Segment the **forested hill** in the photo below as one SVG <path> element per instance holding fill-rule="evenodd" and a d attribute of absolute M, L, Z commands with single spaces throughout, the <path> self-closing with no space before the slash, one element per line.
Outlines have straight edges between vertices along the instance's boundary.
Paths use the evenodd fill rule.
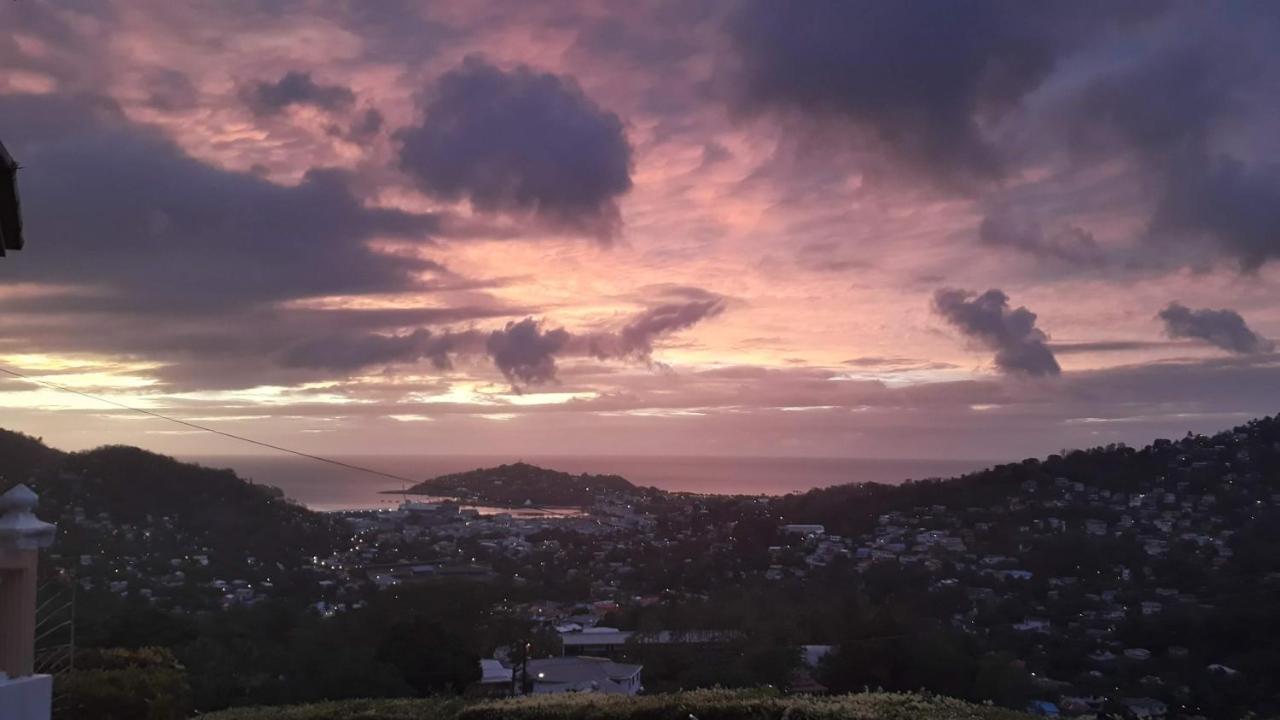
<path fill-rule="evenodd" d="M 1171 483 L 1211 488 L 1237 477 L 1245 480 L 1239 491 L 1248 494 L 1246 487 L 1257 486 L 1257 491 L 1280 492 L 1280 415 L 1258 419 L 1212 436 L 1190 434 L 1178 440 L 1159 439 L 1141 449 L 1118 444 L 1065 452 L 1042 459 L 1031 458 L 948 479 L 925 479 L 894 486 L 871 483 L 839 485 L 778 498 L 774 507 L 790 522 L 824 523 L 829 532 L 855 536 L 872 528 L 881 514 L 919 507 L 944 506 L 954 509 L 991 506 L 1017 500 L 1033 488 L 1063 480 L 1085 483 L 1092 487 L 1119 493 L 1149 493 Z"/>
<path fill-rule="evenodd" d="M 43 474 L 56 469 L 66 460 L 67 455 L 44 445 L 40 440 L 24 434 L 0 429 L 0 488 L 7 489 L 10 485 L 25 481 L 30 477 L 38 473 Z"/>
<path fill-rule="evenodd" d="M 151 576 L 168 567 L 170 560 L 182 558 L 181 568 L 192 574 L 187 558 L 197 555 L 208 559 L 201 571 L 214 576 L 242 577 L 256 568 L 280 590 L 312 555 L 327 556 L 338 546 L 343 533 L 334 520 L 288 501 L 277 488 L 248 482 L 232 472 L 189 464 L 132 447 L 110 446 L 71 454 L 49 448 L 30 436 L 0 430 L 0 492 L 21 481 L 28 484 L 40 495 L 39 517 L 59 525 L 57 542 L 50 551 L 64 567 L 76 566 L 80 578 L 92 578 L 99 564 L 107 573 L 101 582 L 124 580 L 134 572 Z M 79 556 L 92 556 L 84 565 Z"/>
<path fill-rule="evenodd" d="M 519 462 L 495 467 L 440 476 L 420 483 L 409 489 L 408 493 L 455 497 L 473 502 L 497 505 L 516 506 L 527 504 L 545 506 L 585 506 L 608 494 L 631 494 L 641 492 L 638 488 L 621 476 L 611 475 L 572 474 L 539 467 L 528 463 Z"/>

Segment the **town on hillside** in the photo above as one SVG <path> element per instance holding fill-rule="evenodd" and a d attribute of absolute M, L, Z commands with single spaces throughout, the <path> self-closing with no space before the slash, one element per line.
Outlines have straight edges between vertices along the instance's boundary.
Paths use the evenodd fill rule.
<path fill-rule="evenodd" d="M 228 471 L 189 465 L 126 447 L 64 454 L 23 436 L 6 433 L 0 446 L 0 473 L 38 492 L 40 517 L 57 525 L 56 541 L 44 552 L 42 593 L 75 599 L 77 654 L 151 651 L 151 665 L 181 676 L 190 710 L 350 697 L 451 693 L 482 697 L 572 692 L 631 695 L 701 687 L 775 687 L 789 693 L 820 694 L 870 689 L 924 690 L 1049 716 L 1211 718 L 1278 712 L 1280 647 L 1280 420 L 1268 417 L 1213 436 L 1190 435 L 1140 448 L 1109 446 L 1005 465 L 955 479 L 835 487 L 781 497 L 691 495 L 583 479 L 568 496 L 545 490 L 561 473 L 521 464 L 452 478 L 453 499 L 407 499 L 394 510 L 315 513 Z M 316 657 L 340 644 L 344 651 L 319 670 Z M 476 500 L 508 504 L 482 512 Z M 41 642 L 58 648 L 56 632 Z"/>

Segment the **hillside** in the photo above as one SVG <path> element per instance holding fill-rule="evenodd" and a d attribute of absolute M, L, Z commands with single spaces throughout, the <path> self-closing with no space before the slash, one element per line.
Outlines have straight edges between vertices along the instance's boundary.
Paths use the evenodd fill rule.
<path fill-rule="evenodd" d="M 1253 420 L 1244 425 L 1210 436 L 1190 436 L 1175 440 L 1161 439 L 1139 449 L 1119 444 L 1070 451 L 1003 464 L 955 478 L 921 480 L 894 486 L 869 483 L 838 485 L 777 498 L 773 507 L 791 522 L 822 522 L 830 532 L 854 536 L 874 528 L 880 515 L 924 506 L 975 507 L 1016 501 L 1035 488 L 1061 480 L 1086 483 L 1102 492 L 1145 493 L 1173 481 L 1172 491 L 1179 494 L 1195 488 L 1215 487 L 1225 474 L 1255 480 L 1259 491 L 1280 491 L 1280 415 Z"/>
<path fill-rule="evenodd" d="M 58 525 L 58 535 L 44 570 L 72 570 L 82 589 L 82 601 L 91 603 L 97 592 L 117 598 L 127 594 L 143 598 L 156 609 L 196 609 L 224 604 L 229 589 L 213 585 L 219 578 L 256 587 L 255 595 L 307 593 L 313 584 L 310 557 L 331 555 L 345 533 L 333 519 L 287 501 L 278 489 L 245 481 L 231 471 L 201 467 L 131 447 L 110 446 L 73 454 L 57 451 L 28 436 L 0 430 L 0 492 L 19 481 L 27 483 L 40 495 L 39 516 Z"/>
<path fill-rule="evenodd" d="M 0 429 L 0 487 L 4 488 L 38 474 L 42 474 L 54 469 L 66 460 L 66 454 L 48 447 L 39 439 L 20 433 Z"/>
<path fill-rule="evenodd" d="M 474 503 L 505 506 L 587 506 L 607 494 L 636 494 L 641 490 L 621 476 L 611 475 L 572 474 L 539 467 L 528 463 L 519 462 L 495 467 L 440 476 L 420 483 L 409 489 L 408 493 L 454 497 Z"/>
<path fill-rule="evenodd" d="M 202 716 L 212 720 L 587 720 L 741 720 L 773 720 L 783 718 L 800 720 L 1017 720 L 1030 717 L 1014 711 L 941 697 L 902 693 L 869 693 L 824 697 L 782 696 L 766 691 L 705 690 L 635 697 L 582 694 L 547 695 L 470 703 L 434 699 L 412 700 L 360 700 L 287 707 L 235 709 Z"/>
<path fill-rule="evenodd" d="M 0 475 L 28 479 L 42 495 L 41 515 L 60 524 L 61 535 L 42 566 L 72 569 L 81 585 L 77 639 L 85 647 L 169 647 L 191 684 L 191 707 L 204 712 L 235 706 L 284 705 L 223 718 L 342 718 L 699 717 L 929 717 L 897 709 L 920 699 L 877 705 L 862 694 L 833 701 L 733 699 L 692 712 L 692 695 L 569 707 L 596 699 L 472 703 L 401 699 L 297 706 L 308 701 L 462 694 L 479 671 L 477 660 L 529 639 L 555 654 L 556 625 L 582 620 L 629 631 L 731 631 L 731 647 L 615 649 L 644 668 L 645 688 L 659 694 L 693 687 L 784 687 L 801 645 L 834 646 L 813 677 L 837 695 L 869 688 L 930 693 L 1024 709 L 1032 700 L 1107 715 L 1178 707 L 1202 717 L 1276 716 L 1280 624 L 1280 420 L 1272 416 L 1211 436 L 1191 435 L 1138 448 L 1113 445 L 1006 464 L 950 480 L 923 480 L 896 486 L 853 484 L 776 498 L 681 495 L 636 487 L 619 477 L 566 474 L 521 463 L 437 478 L 414 489 L 488 504 L 588 504 L 607 497 L 584 516 L 565 519 L 472 518 L 464 514 L 361 513 L 342 520 L 296 507 L 270 487 L 128 447 L 64 454 L 22 435 L 0 432 Z M 486 568 L 486 582 L 428 575 L 457 563 Z M 793 532 L 790 523 L 823 523 L 824 532 Z M 970 717 L 950 704 L 937 717 Z"/>
<path fill-rule="evenodd" d="M 913 673 L 948 655 L 982 662 L 991 657 L 1016 658 L 1031 675 L 1026 697 L 1082 709 L 1082 698 L 1106 698 L 1093 712 L 1124 713 L 1126 704 L 1183 709 L 1185 715 L 1223 718 L 1277 714 L 1280 617 L 1274 601 L 1280 591 L 1280 418 L 1268 416 L 1216 434 L 1157 440 L 1139 449 L 1116 444 L 1002 465 L 950 480 L 926 480 L 895 487 L 867 484 L 841 486 L 775 499 L 771 514 L 791 523 L 822 523 L 827 534 L 822 539 L 786 540 L 790 551 L 770 559 L 774 576 L 799 575 L 809 587 L 829 575 L 828 591 L 853 577 L 875 610 L 835 641 L 851 649 L 835 656 L 822 680 L 834 689 L 853 689 L 870 679 L 897 690 L 920 686 L 953 695 L 977 682 L 968 678 L 953 687 L 942 674 L 926 681 L 880 680 L 878 668 L 901 668 Z M 914 634 L 899 647 L 874 648 L 853 643 L 864 636 Z M 762 544 L 779 543 L 775 529 L 759 522 L 752 530 Z"/>

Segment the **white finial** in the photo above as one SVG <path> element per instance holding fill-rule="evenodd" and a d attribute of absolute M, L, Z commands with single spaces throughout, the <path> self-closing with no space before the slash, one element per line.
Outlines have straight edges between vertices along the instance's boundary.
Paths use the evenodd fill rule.
<path fill-rule="evenodd" d="M 0 495 L 0 547 L 10 547 L 18 549 L 35 549 L 49 546 L 53 542 L 57 526 L 39 520 L 32 511 L 38 503 L 38 496 L 24 484 L 20 484 Z"/>
<path fill-rule="evenodd" d="M 0 496 L 0 512 L 7 512 L 11 510 L 23 510 L 30 511 L 34 509 L 38 503 L 38 497 L 27 485 L 20 483 L 7 491 Z"/>

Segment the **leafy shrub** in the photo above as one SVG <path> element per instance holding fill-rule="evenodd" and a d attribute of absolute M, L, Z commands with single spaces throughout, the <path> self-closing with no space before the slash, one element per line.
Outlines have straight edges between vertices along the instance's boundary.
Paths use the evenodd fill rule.
<path fill-rule="evenodd" d="M 58 717 L 68 720 L 181 720 L 187 717 L 191 707 L 190 698 L 191 694 L 186 672 L 168 649 L 160 648 L 123 649 L 112 648 L 80 651 L 76 656 L 76 670 L 56 677 L 55 694 L 60 697 Z"/>
<path fill-rule="evenodd" d="M 458 714 L 458 720 L 688 720 L 692 717 L 698 720 L 831 720 L 1013 720 L 1027 717 L 1019 713 L 989 706 L 976 705 L 953 699 L 910 694 L 875 693 L 827 697 L 783 697 L 774 693 L 719 690 L 703 690 L 683 693 L 634 697 L 590 695 L 556 695 L 483 702 L 465 708 Z"/>
<path fill-rule="evenodd" d="M 454 699 L 363 699 L 316 703 L 290 706 L 235 708 L 200 716 L 201 720 L 453 720 L 462 703 Z"/>
<path fill-rule="evenodd" d="M 75 667 L 84 670 L 114 670 L 130 668 L 178 668 L 179 664 L 171 650 L 163 647 L 144 647 L 140 648 L 93 648 L 77 650 L 75 658 Z"/>
<path fill-rule="evenodd" d="M 590 694 L 543 695 L 464 704 L 461 700 L 429 699 L 359 700 L 293 706 L 234 709 L 201 716 L 202 720 L 692 720 L 895 720 L 1028 720 L 1028 716 L 1011 710 L 940 697 L 912 694 L 877 693 L 824 697 L 783 697 L 773 691 L 701 690 L 681 693 L 633 697 Z"/>

